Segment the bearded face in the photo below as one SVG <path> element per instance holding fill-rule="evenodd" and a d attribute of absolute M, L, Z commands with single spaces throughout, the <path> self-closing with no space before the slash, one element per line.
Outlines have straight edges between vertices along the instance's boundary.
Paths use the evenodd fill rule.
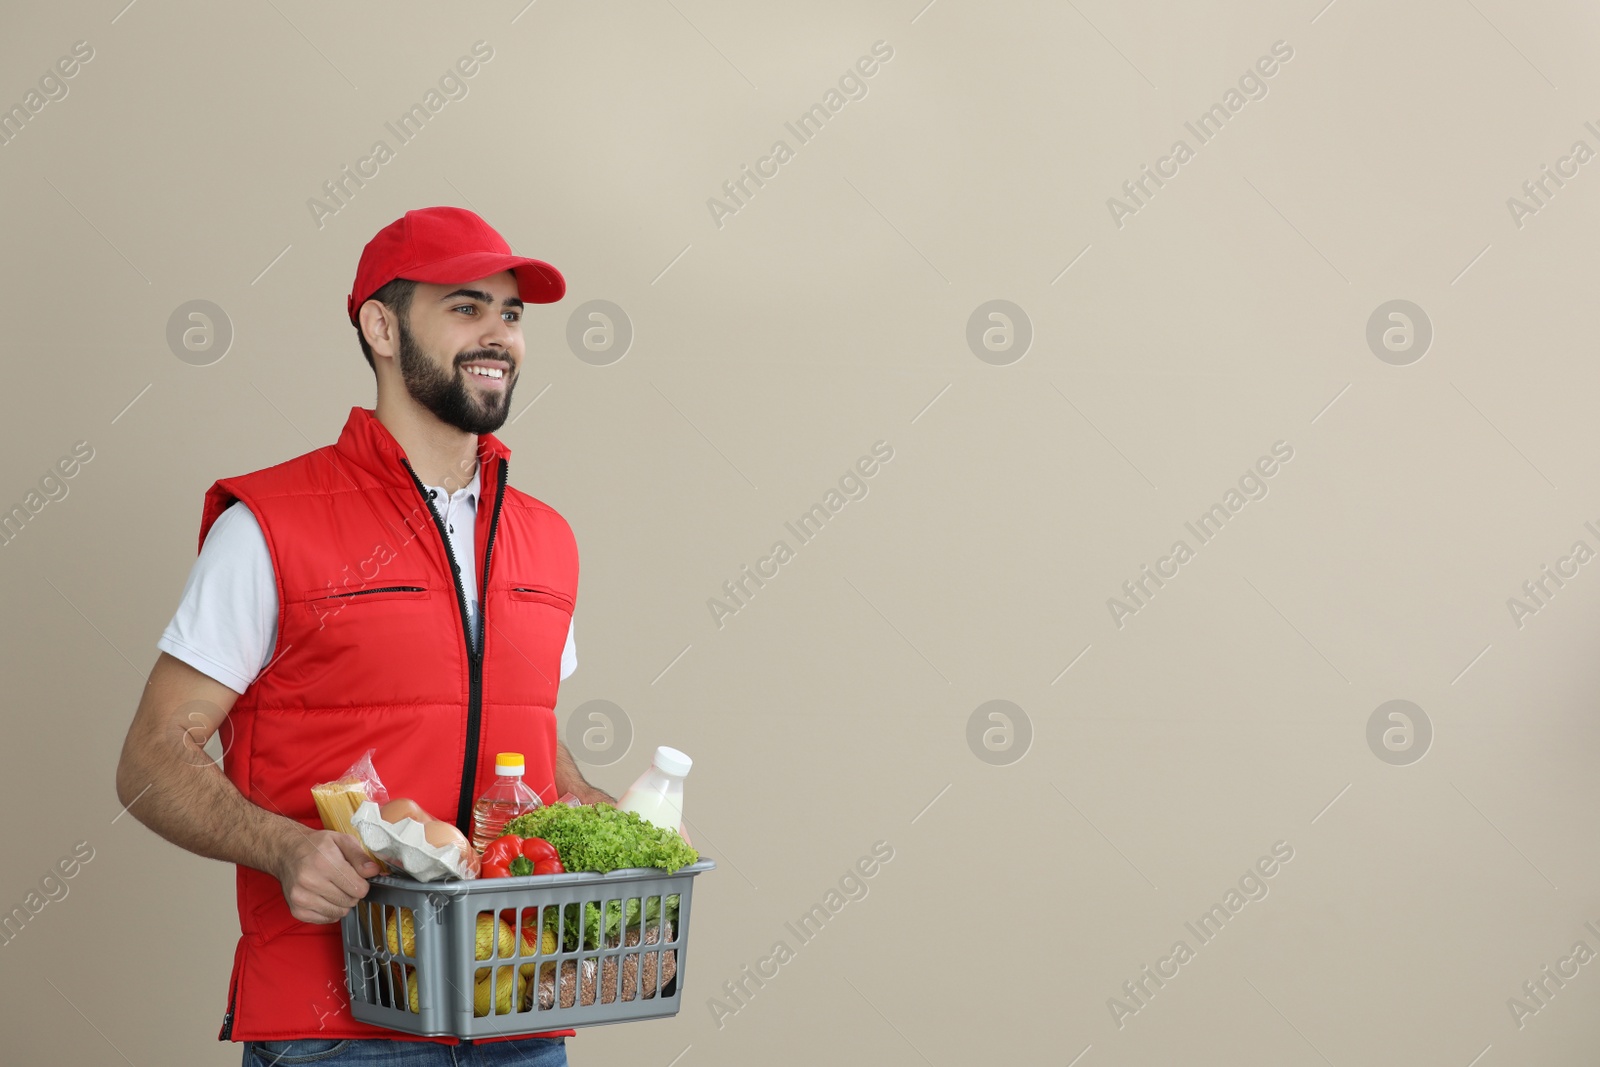
<path fill-rule="evenodd" d="M 414 399 L 444 423 L 472 434 L 494 433 L 503 425 L 508 417 L 517 371 L 506 357 L 490 349 L 477 349 L 445 356 L 424 350 L 402 320 L 399 324 L 399 367 L 406 389 Z M 491 372 L 488 376 L 468 368 L 473 363 Z M 495 370 L 501 377 L 492 377 Z"/>

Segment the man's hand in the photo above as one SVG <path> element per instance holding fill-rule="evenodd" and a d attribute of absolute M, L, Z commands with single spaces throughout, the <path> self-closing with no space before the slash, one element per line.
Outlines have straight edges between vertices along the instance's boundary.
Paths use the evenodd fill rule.
<path fill-rule="evenodd" d="M 615 806 L 619 803 L 616 798 L 587 782 L 578 768 L 565 742 L 558 739 L 554 772 L 556 798 L 572 793 L 585 805 L 603 802 Z"/>
<path fill-rule="evenodd" d="M 379 874 L 379 868 L 353 836 L 342 832 L 323 830 L 306 832 L 290 845 L 284 857 L 272 872 L 279 879 L 292 917 L 307 923 L 337 923 L 351 907 L 369 891 L 366 879 Z"/>
<path fill-rule="evenodd" d="M 587 787 L 582 791 L 574 793 L 585 804 L 590 805 L 598 803 L 605 803 L 614 807 L 618 806 L 619 800 L 604 791 L 594 787 Z"/>

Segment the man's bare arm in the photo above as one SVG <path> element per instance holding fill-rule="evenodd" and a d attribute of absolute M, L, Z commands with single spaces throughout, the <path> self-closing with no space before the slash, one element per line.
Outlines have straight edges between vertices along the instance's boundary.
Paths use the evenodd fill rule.
<path fill-rule="evenodd" d="M 198 855 L 257 868 L 280 879 L 293 916 L 307 922 L 334 922 L 366 892 L 365 877 L 378 871 L 351 835 L 309 829 L 295 820 L 263 808 L 246 799 L 205 752 L 204 745 L 221 725 L 238 697 L 231 689 L 162 651 L 153 669 L 125 741 L 116 776 L 117 796 L 135 818 L 168 841 Z"/>
<path fill-rule="evenodd" d="M 555 779 L 557 799 L 570 792 L 586 804 L 602 802 L 615 806 L 618 799 L 588 783 L 579 770 L 569 750 L 563 741 L 558 739 L 556 756 Z"/>

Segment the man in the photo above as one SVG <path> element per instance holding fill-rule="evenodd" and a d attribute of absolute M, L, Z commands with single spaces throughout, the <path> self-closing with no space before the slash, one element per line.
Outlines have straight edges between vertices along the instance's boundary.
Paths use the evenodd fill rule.
<path fill-rule="evenodd" d="M 411 211 L 379 232 L 363 251 L 347 309 L 377 383 L 376 410 L 353 407 L 337 443 L 251 474 L 216 481 L 206 495 L 196 561 L 127 737 L 116 777 L 119 798 L 142 823 L 186 850 L 236 864 L 241 930 L 219 1039 L 245 1042 L 244 1064 L 403 1062 L 465 1064 L 454 1037 L 414 1038 L 352 1018 L 338 920 L 363 896 L 377 868 L 353 836 L 322 829 L 309 787 L 342 776 L 369 748 L 386 787 L 471 835 L 472 804 L 492 783 L 497 751 L 524 753 L 527 783 L 549 804 L 570 791 L 585 803 L 616 800 L 584 780 L 555 731 L 557 685 L 576 668 L 571 625 L 578 557 L 570 526 L 553 509 L 506 484 L 509 449 L 492 434 L 505 423 L 524 359 L 523 306 L 560 300 L 566 282 L 549 263 L 513 255 L 502 237 L 470 210 L 439 207 Z M 555 1067 L 566 1064 L 565 1031 L 477 1044 L 473 1063 Z M 202 750 L 227 719 L 221 772 Z"/>

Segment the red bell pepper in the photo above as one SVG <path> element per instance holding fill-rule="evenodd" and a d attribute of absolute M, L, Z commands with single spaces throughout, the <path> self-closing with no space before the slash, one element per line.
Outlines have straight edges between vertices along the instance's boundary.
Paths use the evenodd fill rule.
<path fill-rule="evenodd" d="M 484 849 L 482 855 L 482 862 L 486 864 L 495 863 L 509 865 L 512 859 L 521 854 L 521 839 L 513 835 L 504 835 L 490 842 Z"/>
<path fill-rule="evenodd" d="M 535 837 L 522 839 L 520 843 L 520 853 L 536 865 L 542 860 L 559 860 L 558 850 L 545 839 Z"/>

